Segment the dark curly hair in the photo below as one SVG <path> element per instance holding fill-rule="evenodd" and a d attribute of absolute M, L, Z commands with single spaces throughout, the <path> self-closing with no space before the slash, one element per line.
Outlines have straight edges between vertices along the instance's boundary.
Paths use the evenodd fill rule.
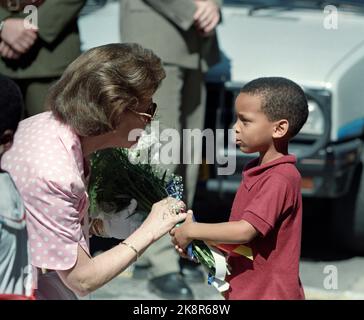
<path fill-rule="evenodd" d="M 302 88 L 294 82 L 288 79 L 280 77 L 263 77 L 254 80 L 246 84 L 241 90 L 241 92 L 251 95 L 256 95 L 260 97 L 262 101 L 262 110 L 270 121 L 276 121 L 282 119 L 288 120 L 289 124 L 289 129 L 288 133 L 290 138 L 294 137 L 301 129 L 307 120 L 308 116 L 308 106 L 305 94 Z"/>

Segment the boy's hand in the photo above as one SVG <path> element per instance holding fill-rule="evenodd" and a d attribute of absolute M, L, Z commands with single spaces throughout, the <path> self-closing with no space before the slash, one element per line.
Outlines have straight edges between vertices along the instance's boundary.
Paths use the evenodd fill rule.
<path fill-rule="evenodd" d="M 180 252 L 179 248 L 183 251 L 193 239 L 189 237 L 188 232 L 189 234 L 189 229 L 194 222 L 193 219 L 193 214 L 192 210 L 188 210 L 186 220 L 178 227 L 173 228 L 170 232 L 170 234 L 172 237 L 172 242 L 176 247 L 177 251 Z"/>
<path fill-rule="evenodd" d="M 181 257 L 186 259 L 194 261 L 192 260 L 194 259 L 190 259 L 192 258 L 187 254 L 187 252 L 181 248 L 177 245 L 175 245 L 175 248 L 177 252 Z"/>

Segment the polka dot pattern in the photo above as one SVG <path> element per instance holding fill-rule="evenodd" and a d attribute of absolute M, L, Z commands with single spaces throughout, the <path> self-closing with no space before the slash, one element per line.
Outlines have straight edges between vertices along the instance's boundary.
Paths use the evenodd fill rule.
<path fill-rule="evenodd" d="M 24 120 L 20 123 L 14 139 L 14 146 L 2 157 L 1 164 L 2 168 L 10 173 L 23 199 L 25 206 L 32 264 L 39 268 L 46 268 L 56 270 L 64 270 L 72 268 L 76 262 L 78 246 L 79 244 L 88 254 L 88 232 L 87 223 L 82 223 L 88 220 L 87 214 L 89 203 L 83 165 L 83 157 L 80 140 L 72 130 L 55 119 L 49 111 Z"/>

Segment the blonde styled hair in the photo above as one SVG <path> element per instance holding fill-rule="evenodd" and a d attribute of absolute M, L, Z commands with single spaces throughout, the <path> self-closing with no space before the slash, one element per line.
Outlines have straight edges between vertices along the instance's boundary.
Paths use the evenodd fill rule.
<path fill-rule="evenodd" d="M 70 126 L 81 136 L 96 136 L 114 130 L 122 121 L 122 113 L 127 108 L 136 109 L 140 105 L 150 99 L 166 76 L 161 61 L 152 51 L 134 43 L 124 43 L 122 44 L 109 44 L 91 49 L 81 55 L 69 65 L 58 82 L 53 85 L 46 100 L 46 105 L 60 121 Z"/>

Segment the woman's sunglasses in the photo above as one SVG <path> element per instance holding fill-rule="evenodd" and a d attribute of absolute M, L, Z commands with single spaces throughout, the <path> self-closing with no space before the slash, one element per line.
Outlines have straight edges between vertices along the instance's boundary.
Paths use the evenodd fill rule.
<path fill-rule="evenodd" d="M 146 113 L 139 112 L 134 110 L 130 108 L 127 109 L 129 110 L 135 114 L 140 116 L 144 118 L 145 119 L 147 119 L 143 121 L 147 124 L 154 120 L 156 114 L 157 108 L 157 104 L 153 102 L 148 109 Z"/>

